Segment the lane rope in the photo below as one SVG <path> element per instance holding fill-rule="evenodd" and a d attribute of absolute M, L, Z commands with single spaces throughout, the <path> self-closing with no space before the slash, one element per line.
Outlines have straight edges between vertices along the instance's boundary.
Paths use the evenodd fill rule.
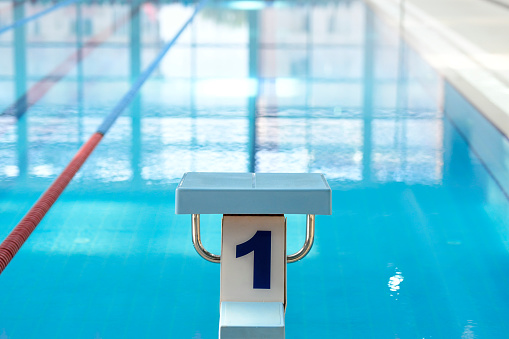
<path fill-rule="evenodd" d="M 10 30 L 25 24 L 51 12 L 62 7 L 64 7 L 71 4 L 82 1 L 83 0 L 66 0 L 44 10 L 33 15 L 19 20 L 9 25 L 0 28 L 0 34 L 2 34 Z"/>
<path fill-rule="evenodd" d="M 167 43 L 156 57 L 152 63 L 137 79 L 130 89 L 113 109 L 98 128 L 97 132 L 104 134 L 109 130 L 118 117 L 132 100 L 134 99 L 141 87 L 156 68 L 167 52 L 172 47 L 188 25 L 191 23 L 195 16 L 208 0 L 204 0 L 199 3 L 190 18 L 185 23 L 170 42 Z"/>
<path fill-rule="evenodd" d="M 105 42 L 134 15 L 138 12 L 140 7 L 138 5 L 126 15 L 112 25 L 92 37 L 85 43 L 81 46 L 79 50 L 71 54 L 61 63 L 43 78 L 36 83 L 23 95 L 19 98 L 0 114 L 0 116 L 5 115 L 13 115 L 19 120 L 30 108 L 46 95 L 49 90 L 63 78 L 77 65 L 89 56 L 96 48 L 101 46 Z M 91 47 L 84 47 L 86 45 Z"/>
<path fill-rule="evenodd" d="M 192 22 L 196 15 L 206 3 L 209 0 L 204 0 L 199 3 L 190 17 L 170 42 L 166 44 L 158 55 L 145 71 L 141 74 L 129 90 L 104 120 L 98 129 L 80 149 L 64 170 L 38 200 L 0 245 L 0 274 L 1 274 L 52 206 L 87 159 L 122 112 L 135 97 L 138 91 L 158 65 L 168 51 L 175 43 L 187 26 Z"/>
<path fill-rule="evenodd" d="M 15 255 L 63 191 L 103 137 L 100 133 L 94 133 L 84 145 L 80 149 L 64 170 L 38 200 L 18 224 L 0 245 L 0 274 L 4 270 Z"/>

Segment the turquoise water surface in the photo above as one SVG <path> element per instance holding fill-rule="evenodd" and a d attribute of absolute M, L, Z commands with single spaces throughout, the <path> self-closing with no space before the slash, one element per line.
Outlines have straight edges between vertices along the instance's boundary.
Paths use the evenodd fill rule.
<path fill-rule="evenodd" d="M 196 17 L 141 89 L 138 96 L 120 118 L 0 277 L 0 338 L 217 338 L 219 315 L 219 267 L 200 258 L 191 244 L 191 217 L 174 214 L 174 190 L 184 171 L 258 172 L 323 172 L 332 188 L 333 216 L 317 216 L 316 243 L 306 259 L 288 266 L 287 338 L 507 338 L 509 331 L 509 222 L 507 193 L 501 189 L 507 176 L 482 159 L 495 158 L 507 167 L 504 156 L 486 155 L 472 141 L 474 127 L 488 123 L 449 85 L 361 1 L 287 2 L 230 1 L 210 2 Z M 6 237 L 141 74 L 194 11 L 191 3 L 93 4 L 77 2 L 61 8 L 0 35 L 0 239 Z M 0 28 L 54 5 L 48 2 L 17 4 L 0 1 Z M 220 253 L 220 215 L 202 215 L 202 236 L 206 249 Z M 305 216 L 288 215 L 288 252 L 296 252 L 304 241 Z M 491 142 L 509 148 L 509 143 L 492 127 L 487 127 Z"/>

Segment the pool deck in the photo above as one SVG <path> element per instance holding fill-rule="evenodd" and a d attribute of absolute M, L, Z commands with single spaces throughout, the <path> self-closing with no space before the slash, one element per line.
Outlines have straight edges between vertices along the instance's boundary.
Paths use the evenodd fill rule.
<path fill-rule="evenodd" d="M 509 0 L 365 0 L 368 4 L 390 24 L 401 32 L 405 39 L 432 65 L 504 134 L 509 138 L 509 34 Z"/>

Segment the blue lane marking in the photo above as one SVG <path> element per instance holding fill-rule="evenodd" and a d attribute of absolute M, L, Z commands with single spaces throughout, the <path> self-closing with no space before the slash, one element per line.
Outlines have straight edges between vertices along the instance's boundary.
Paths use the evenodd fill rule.
<path fill-rule="evenodd" d="M 59 3 L 54 6 L 33 15 L 29 17 L 19 20 L 15 22 L 10 25 L 0 28 L 0 34 L 2 34 L 11 29 L 18 27 L 38 18 L 55 10 L 73 3 L 79 2 L 82 0 L 68 0 Z"/>
<path fill-rule="evenodd" d="M 167 44 L 164 47 L 158 55 L 145 71 L 140 75 L 130 89 L 113 109 L 98 128 L 97 132 L 105 135 L 110 128 L 126 107 L 127 107 L 137 94 L 141 87 L 151 74 L 168 51 L 175 43 L 185 29 L 192 21 L 196 15 L 206 3 L 209 0 L 204 0 L 199 3 L 191 16 L 182 27 L 171 41 Z"/>
<path fill-rule="evenodd" d="M 49 73 L 41 79 L 37 79 L 38 81 L 12 104 L 7 107 L 4 111 L 0 113 L 0 116 L 7 115 L 15 116 L 18 120 L 34 105 L 45 96 L 49 90 L 67 76 L 70 71 L 76 66 L 80 64 L 98 47 L 103 45 L 104 41 L 108 40 L 120 27 L 124 26 L 133 15 L 139 12 L 140 7 L 136 6 L 125 16 L 114 22 L 112 26 L 105 29 L 92 36 L 89 41 L 95 41 L 85 52 L 83 46 L 73 53 L 68 56 L 63 62 L 58 65 Z"/>

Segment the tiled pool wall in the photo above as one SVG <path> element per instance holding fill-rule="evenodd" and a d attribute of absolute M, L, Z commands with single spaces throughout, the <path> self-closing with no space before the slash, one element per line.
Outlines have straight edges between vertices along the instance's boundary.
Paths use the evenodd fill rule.
<path fill-rule="evenodd" d="M 505 135 L 499 130 L 485 117 L 464 97 L 451 85 L 446 82 L 444 97 L 444 109 L 446 117 L 451 121 L 468 143 L 470 147 L 496 181 L 496 182 L 509 198 L 509 141 Z"/>

